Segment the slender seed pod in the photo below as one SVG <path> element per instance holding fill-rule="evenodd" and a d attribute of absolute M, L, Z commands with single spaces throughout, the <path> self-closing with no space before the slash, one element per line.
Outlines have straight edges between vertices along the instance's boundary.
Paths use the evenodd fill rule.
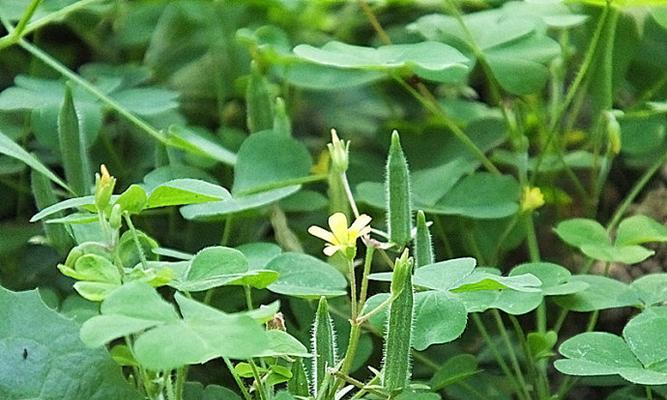
<path fill-rule="evenodd" d="M 333 327 L 333 323 L 329 314 L 327 301 L 325 297 L 321 297 L 318 306 L 315 316 L 312 333 L 312 343 L 313 365 L 312 371 L 313 377 L 312 381 L 313 385 L 313 395 L 317 396 L 326 377 L 328 368 L 333 368 L 337 361 L 337 349 L 335 332 Z"/>
<path fill-rule="evenodd" d="M 414 245 L 415 262 L 416 268 L 426 265 L 434 263 L 434 259 L 431 235 L 428 228 L 424 211 L 420 210 L 417 212 L 416 223 L 416 235 Z"/>
<path fill-rule="evenodd" d="M 281 97 L 276 98 L 274 111 L 273 128 L 274 132 L 277 132 L 287 137 L 292 137 L 292 127 L 291 122 L 287 113 L 285 103 Z"/>
<path fill-rule="evenodd" d="M 51 205 L 55 204 L 58 200 L 54 193 L 49 179 L 43 175 L 33 170 L 31 173 L 31 186 L 34 198 L 38 209 L 41 210 Z M 73 243 L 63 224 L 51 224 L 43 223 L 45 234 L 51 244 L 61 255 L 65 255 L 70 248 L 72 247 Z M 63 216 L 59 212 L 56 216 Z"/>
<path fill-rule="evenodd" d="M 288 383 L 288 391 L 292 394 L 297 396 L 308 397 L 309 395 L 309 384 L 302 358 L 298 357 L 292 364 L 291 373 L 292 371 L 292 377 Z"/>
<path fill-rule="evenodd" d="M 412 223 L 410 177 L 407 162 L 400 144 L 400 138 L 398 132 L 393 131 L 391 141 L 386 167 L 386 177 L 388 221 L 389 234 L 391 241 L 402 247 L 408 244 L 411 238 Z"/>
<path fill-rule="evenodd" d="M 72 91 L 69 85 L 66 85 L 64 100 L 59 112 L 57 123 L 61 154 L 63 166 L 66 178 L 69 185 L 76 194 L 81 195 L 88 194 L 92 185 L 90 168 L 90 164 L 86 150 L 85 139 L 81 132 L 78 118 L 72 95 Z"/>
<path fill-rule="evenodd" d="M 274 117 L 273 116 L 272 103 L 267 80 L 262 74 L 254 60 L 251 64 L 251 72 L 246 91 L 247 119 L 247 124 L 250 132 L 255 132 L 272 129 Z"/>
<path fill-rule="evenodd" d="M 411 344 L 413 320 L 414 295 L 412 285 L 412 274 L 413 260 L 409 258 L 407 248 L 395 263 L 391 286 L 391 294 L 395 297 L 389 307 L 389 317 L 384 341 L 383 386 L 389 393 L 399 391 L 408 385 L 411 373 Z"/>

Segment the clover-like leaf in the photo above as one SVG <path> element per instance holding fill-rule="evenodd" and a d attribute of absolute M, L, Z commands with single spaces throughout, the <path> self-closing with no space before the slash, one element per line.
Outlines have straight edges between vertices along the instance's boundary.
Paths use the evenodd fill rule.
<path fill-rule="evenodd" d="M 667 241 L 667 229 L 660 226 L 657 222 L 651 223 L 647 217 L 635 216 L 622 221 L 616 239 L 613 244 L 605 228 L 596 221 L 589 219 L 576 218 L 561 222 L 554 230 L 561 239 L 572 246 L 578 247 L 581 252 L 594 259 L 609 262 L 618 262 L 628 264 L 638 263 L 653 255 L 654 251 L 648 249 L 638 244 L 653 241 Z"/>
<path fill-rule="evenodd" d="M 638 305 L 641 301 L 636 291 L 628 285 L 608 277 L 593 275 L 576 275 L 569 280 L 572 282 L 583 282 L 588 284 L 588 288 L 573 294 L 557 297 L 556 302 L 561 306 L 572 311 L 583 312 Z"/>
<path fill-rule="evenodd" d="M 553 364 L 560 372 L 571 375 L 584 376 L 619 375 L 626 380 L 636 384 L 645 385 L 662 385 L 667 384 L 667 352 L 663 344 L 667 327 L 667 318 L 663 315 L 655 314 L 649 310 L 633 318 L 626 326 L 623 331 L 623 337 L 604 332 L 589 332 L 581 334 L 567 340 L 560 346 L 559 351 L 566 359 L 558 360 Z"/>
<path fill-rule="evenodd" d="M 234 167 L 234 184 L 232 190 L 235 196 L 254 193 L 289 185 L 290 181 L 298 178 L 302 178 L 309 175 L 312 162 L 311 156 L 303 144 L 292 138 L 273 131 L 261 131 L 253 134 L 246 139 L 239 150 L 237 161 Z"/>
<path fill-rule="evenodd" d="M 436 169 L 420 174 L 421 171 L 413 174 L 416 178 L 422 178 L 415 182 L 413 208 L 421 209 L 428 213 L 444 215 L 458 215 L 472 218 L 487 219 L 501 218 L 514 214 L 518 209 L 518 203 L 520 195 L 519 185 L 512 176 L 499 176 L 482 172 L 469 175 L 458 180 L 470 166 L 462 166 L 458 170 L 446 164 L 441 167 L 447 170 L 453 169 L 454 175 L 439 175 L 439 181 L 436 175 L 431 176 L 430 172 L 437 172 L 441 169 Z M 378 208 L 384 208 L 386 203 L 384 199 L 386 192 L 381 183 L 365 182 L 357 186 L 358 200 Z M 434 190 L 434 184 L 438 189 Z"/>
<path fill-rule="evenodd" d="M 344 69 L 352 69 L 374 71 L 382 71 L 388 73 L 401 73 L 408 70 L 424 79 L 442 82 L 458 82 L 468 73 L 468 58 L 452 47 L 442 43 L 431 41 L 419 43 L 388 45 L 375 48 L 356 46 L 334 41 L 326 44 L 321 48 L 316 48 L 309 45 L 298 45 L 293 52 L 302 59 L 316 64 L 329 66 Z"/>
<path fill-rule="evenodd" d="M 294 185 L 272 190 L 264 191 L 258 193 L 240 196 L 235 195 L 231 199 L 227 200 L 185 206 L 180 209 L 181 216 L 189 220 L 206 220 L 219 219 L 229 215 L 268 206 L 299 191 L 301 187 L 300 185 Z"/>
<path fill-rule="evenodd" d="M 518 15 L 510 10 L 492 9 L 466 14 L 460 20 L 452 16 L 435 14 L 422 17 L 407 27 L 430 40 L 436 40 L 448 43 L 472 57 L 477 55 L 483 59 L 502 88 L 513 94 L 524 95 L 539 91 L 547 81 L 549 74 L 545 64 L 560 54 L 560 46 L 539 28 L 544 22 L 528 15 Z M 461 27 L 461 21 L 466 27 Z"/>
<path fill-rule="evenodd" d="M 79 327 L 77 323 L 60 315 L 45 305 L 36 290 L 25 292 L 12 292 L 0 287 L 0 336 L 0 397 L 4 399 L 30 399 L 45 398 L 45 393 L 50 398 L 77 400 L 100 399 L 119 399 L 138 400 L 142 398 L 124 379 L 119 367 L 104 349 L 88 349 L 79 338 Z"/>
<path fill-rule="evenodd" d="M 297 297 L 314 299 L 322 296 L 331 297 L 346 295 L 347 281 L 341 272 L 331 265 L 314 257 L 304 254 L 287 252 L 277 256 L 271 260 L 265 268 L 279 273 L 279 278 L 267 288 L 276 293 Z"/>

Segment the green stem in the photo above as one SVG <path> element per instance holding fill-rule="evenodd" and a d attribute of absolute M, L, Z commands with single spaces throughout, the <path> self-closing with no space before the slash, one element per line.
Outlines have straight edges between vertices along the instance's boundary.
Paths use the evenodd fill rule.
<path fill-rule="evenodd" d="M 254 400 L 250 394 L 245 386 L 243 382 L 236 372 L 233 365 L 230 360 L 226 357 L 222 357 L 227 367 L 236 383 L 240 390 L 243 396 L 244 400 Z"/>
<path fill-rule="evenodd" d="M 166 396 L 168 400 L 176 400 L 172 376 L 172 371 L 170 370 L 165 372 L 165 386 Z"/>
<path fill-rule="evenodd" d="M 251 368 L 259 396 L 260 400 L 268 400 L 268 394 L 265 387 L 263 381 L 262 383 L 262 378 L 256 365 L 253 360 L 248 360 Z"/>
<path fill-rule="evenodd" d="M 361 283 L 360 293 L 359 297 L 357 314 L 361 313 L 366 302 L 367 298 L 368 289 L 369 281 L 369 277 L 371 270 L 372 263 L 375 250 L 375 246 L 370 245 L 366 247 L 366 253 L 365 257 Z"/>
<path fill-rule="evenodd" d="M 550 132 L 553 132 L 556 128 L 563 114 L 570 105 L 583 81 L 592 65 L 602 36 L 602 33 L 606 24 L 611 5 L 607 5 L 604 9 L 599 19 L 584 59 L 580 68 L 573 82 L 568 89 L 564 99 L 557 112 L 553 117 L 550 124 Z"/>
<path fill-rule="evenodd" d="M 53 69 L 68 79 L 73 81 L 87 91 L 92 94 L 121 115 L 141 130 L 161 143 L 166 145 L 170 144 L 168 140 L 163 133 L 154 128 L 142 119 L 136 116 L 126 109 L 119 103 L 104 93 L 92 84 L 40 49 L 30 44 L 24 40 L 21 40 L 17 43 L 24 49 Z"/>
<path fill-rule="evenodd" d="M 11 46 L 17 43 L 20 39 L 33 32 L 54 21 L 62 19 L 64 17 L 68 14 L 79 9 L 83 8 L 88 5 L 99 0 L 83 0 L 66 6 L 37 20 L 26 25 L 21 29 L 20 34 L 15 34 L 19 27 L 20 21 L 15 30 L 13 30 L 11 34 L 0 39 L 0 50 Z M 31 16 L 25 21 L 28 22 Z"/>
<path fill-rule="evenodd" d="M 132 237 L 138 252 L 143 269 L 148 269 L 147 260 L 140 242 L 138 236 L 137 231 L 134 226 L 128 213 L 124 213 L 123 216 L 131 232 Z"/>
<path fill-rule="evenodd" d="M 500 314 L 497 309 L 492 309 L 491 312 L 494 317 L 497 327 L 502 338 L 505 343 L 510 359 L 513 368 L 518 379 L 520 385 L 523 390 L 526 399 L 530 399 L 531 397 L 522 371 L 519 364 L 517 356 L 515 352 L 507 331 L 505 327 Z"/>
<path fill-rule="evenodd" d="M 489 334 L 480 317 L 477 313 L 472 313 L 471 315 L 479 333 L 480 333 L 486 344 L 494 356 L 496 361 L 506 377 L 511 383 L 517 396 L 522 399 L 529 399 L 521 390 L 523 386 L 518 381 L 516 377 L 512 373 L 509 367 L 500 353 Z"/>
<path fill-rule="evenodd" d="M 653 400 L 653 395 L 652 390 L 650 386 L 645 386 L 646 399 L 649 400 Z"/>
<path fill-rule="evenodd" d="M 229 242 L 229 240 L 231 233 L 234 221 L 234 217 L 233 214 L 229 214 L 226 218 L 222 236 L 220 244 L 222 245 L 220 246 L 226 246 Z"/>
<path fill-rule="evenodd" d="M 379 22 L 376 16 L 372 10 L 364 0 L 358 0 L 358 4 L 366 16 L 369 22 L 376 32 L 381 41 L 386 45 L 393 43 L 390 38 Z"/>
<path fill-rule="evenodd" d="M 351 312 L 351 319 L 354 320 L 358 317 L 357 293 L 356 282 L 356 277 L 354 263 L 354 259 L 348 259 L 347 262 L 348 277 L 350 284 L 350 290 Z"/>
<path fill-rule="evenodd" d="M 21 18 L 17 24 L 15 28 L 10 34 L 16 39 L 23 36 L 26 26 L 34 14 L 37 8 L 41 3 L 42 0 L 32 0 L 24 12 Z"/>
<path fill-rule="evenodd" d="M 575 77 L 573 82 L 568 89 L 564 99 L 555 114 L 553 114 L 548 128 L 548 135 L 545 145 L 544 143 L 543 149 L 538 156 L 531 181 L 531 184 L 533 184 L 544 158 L 548 152 L 546 151 L 557 133 L 559 123 L 567 109 L 576 95 L 583 81 L 592 65 L 607 19 L 609 11 L 609 7 L 605 7 L 602 14 L 599 19 L 594 33 L 581 66 Z"/>
<path fill-rule="evenodd" d="M 479 160 L 489 172 L 497 175 L 501 174 L 495 165 L 489 160 L 481 149 L 466 135 L 464 131 L 451 120 L 442 109 L 438 103 L 434 103 L 428 100 L 415 89 L 411 86 L 400 76 L 392 76 L 396 81 L 428 110 L 440 120 L 464 146 L 467 150 Z"/>
<path fill-rule="evenodd" d="M 389 397 L 387 394 L 375 389 L 368 386 L 362 382 L 349 376 L 338 371 L 333 371 L 332 374 L 341 380 L 369 393 L 373 394 L 377 396 L 385 399 Z"/>
<path fill-rule="evenodd" d="M 185 383 L 187 378 L 188 370 L 188 366 L 183 366 L 185 367 L 178 368 L 176 374 L 176 386 L 175 384 L 176 392 L 176 400 L 183 400 L 183 394 Z"/>
<path fill-rule="evenodd" d="M 250 286 L 246 285 L 243 286 L 244 290 L 245 298 L 246 302 L 246 306 L 248 310 L 253 310 L 254 308 L 253 303 L 251 290 Z"/>
<path fill-rule="evenodd" d="M 541 363 L 533 359 L 530 349 L 527 342 L 525 333 L 522 328 L 520 323 L 514 315 L 508 315 L 514 329 L 515 334 L 519 340 L 526 362 L 526 366 L 538 394 L 538 398 L 543 399 L 547 398 L 548 391 L 548 387 L 546 384 L 546 379 L 542 379 L 546 376 L 546 371 L 540 371 Z"/>

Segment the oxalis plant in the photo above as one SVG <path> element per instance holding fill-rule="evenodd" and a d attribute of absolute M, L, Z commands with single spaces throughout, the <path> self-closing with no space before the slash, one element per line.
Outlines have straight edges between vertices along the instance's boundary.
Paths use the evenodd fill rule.
<path fill-rule="evenodd" d="M 667 399 L 667 277 L 663 261 L 667 237 L 660 171 L 666 160 L 667 14 L 662 0 L 587 0 L 340 2 L 255 2 L 32 0 L 0 3 L 0 66 L 12 73 L 0 80 L 0 284 L 0 399 L 314 400 L 365 399 Z"/>

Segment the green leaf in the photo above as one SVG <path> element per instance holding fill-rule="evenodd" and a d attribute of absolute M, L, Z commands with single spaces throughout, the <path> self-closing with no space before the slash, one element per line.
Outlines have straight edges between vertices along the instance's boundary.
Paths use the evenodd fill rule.
<path fill-rule="evenodd" d="M 446 387 L 465 380 L 469 377 L 479 373 L 478 364 L 476 357 L 470 354 L 460 354 L 447 359 L 431 378 L 430 383 L 432 390 L 437 391 L 441 390 Z"/>
<path fill-rule="evenodd" d="M 71 189 L 58 177 L 45 166 L 36 158 L 30 154 L 10 139 L 10 138 L 0 131 L 0 153 L 18 160 L 24 163 L 36 171 L 45 176 L 55 183 L 66 190 L 71 192 Z"/>
<path fill-rule="evenodd" d="M 579 249 L 587 256 L 597 260 L 608 262 L 618 262 L 626 264 L 633 264 L 641 262 L 654 254 L 655 252 L 644 247 L 637 245 L 619 246 L 613 245 L 584 245 Z"/>
<path fill-rule="evenodd" d="M 63 274 L 79 280 L 91 281 L 95 282 L 114 283 L 120 285 L 121 281 L 121 276 L 117 267 L 105 257 L 95 254 L 85 254 L 77 259 L 73 269 L 61 264 L 59 268 Z"/>
<path fill-rule="evenodd" d="M 302 187 L 299 185 L 295 185 L 244 196 L 235 196 L 228 200 L 185 206 L 180 209 L 182 216 L 188 220 L 209 219 L 219 218 L 226 215 L 238 213 L 270 205 L 297 192 Z"/>
<path fill-rule="evenodd" d="M 569 281 L 576 282 L 586 282 L 589 286 L 584 290 L 570 295 L 560 296 L 555 299 L 558 304 L 563 307 L 570 310 L 580 312 L 588 312 L 599 310 L 622 307 L 641 305 L 641 300 L 635 291 L 628 285 L 611 278 L 593 275 L 578 275 L 572 277 Z"/>
<path fill-rule="evenodd" d="M 423 199 L 429 198 L 432 202 L 439 189 L 415 189 L 416 194 L 413 200 L 413 208 L 422 209 L 425 213 L 444 215 L 458 215 L 472 218 L 487 219 L 493 219 L 506 217 L 515 213 L 519 208 L 518 203 L 520 195 L 520 189 L 517 181 L 513 177 L 506 175 L 502 176 L 481 172 L 467 176 L 454 185 L 452 189 L 439 198 L 433 203 L 425 203 Z M 359 201 L 364 202 L 378 208 L 385 208 L 383 184 L 367 182 L 357 185 L 357 190 Z M 429 193 L 433 193 L 427 197 L 418 193 Z"/>
<path fill-rule="evenodd" d="M 346 295 L 347 281 L 341 272 L 332 266 L 314 257 L 304 254 L 287 252 L 275 257 L 267 264 L 266 269 L 280 273 L 279 279 L 267 288 L 273 292 L 290 296 L 314 299 L 322 296 L 331 297 Z"/>
<path fill-rule="evenodd" d="M 50 181 L 44 175 L 40 174 L 33 170 L 31 173 L 31 187 L 36 206 L 40 210 L 57 203 L 57 198 Z M 64 226 L 53 226 L 44 224 L 43 228 L 49 242 L 59 253 L 63 257 L 72 246 L 72 240 Z"/>
<path fill-rule="evenodd" d="M 416 292 L 415 300 L 413 332 L 412 345 L 415 350 L 422 351 L 434 344 L 448 343 L 458 338 L 464 332 L 467 322 L 467 312 L 464 305 L 460 300 L 449 297 L 445 292 L 438 291 Z"/>
<path fill-rule="evenodd" d="M 111 341 L 167 322 L 178 321 L 178 316 L 172 305 L 162 299 L 155 289 L 143 282 L 132 282 L 122 286 L 113 292 L 102 302 L 101 315 L 90 318 L 81 326 L 81 340 L 91 347 L 99 347 Z"/>
<path fill-rule="evenodd" d="M 235 248 L 243 253 L 247 258 L 250 270 L 262 269 L 275 257 L 282 253 L 282 249 L 277 244 L 262 242 L 257 242 L 253 243 L 247 243 Z"/>
<path fill-rule="evenodd" d="M 85 137 L 79 129 L 79 118 L 73 100 L 71 86 L 66 86 L 64 100 L 60 109 L 58 117 L 58 134 L 63 167 L 67 180 L 74 192 L 79 195 L 89 194 L 92 183 L 91 179 L 90 162 L 88 158 L 87 147 L 85 143 Z"/>
<path fill-rule="evenodd" d="M 630 382 L 642 385 L 662 385 L 667 384 L 667 352 L 663 346 L 665 329 L 667 329 L 667 318 L 649 311 L 638 315 L 627 324 L 623 331 L 623 338 L 608 333 L 598 332 L 583 333 L 565 341 L 560 347 L 559 352 L 568 359 L 556 360 L 554 365 L 560 372 L 572 375 L 585 376 L 608 375 L 619 375 Z"/>
<path fill-rule="evenodd" d="M 370 84 L 386 77 L 382 72 L 376 71 L 356 70 L 336 68 L 324 65 L 315 64 L 307 62 L 295 62 L 286 66 L 284 79 L 292 85 L 306 89 L 317 90 L 342 90 Z"/>
<path fill-rule="evenodd" d="M 477 261 L 473 258 L 466 257 L 443 261 L 421 267 L 415 270 L 413 284 L 416 286 L 434 290 L 447 291 L 454 287 L 473 272 Z M 392 273 L 374 273 L 369 276 L 371 280 L 387 281 L 388 282 L 392 280 Z"/>
<path fill-rule="evenodd" d="M 233 152 L 222 146 L 214 136 L 190 129 L 177 125 L 171 125 L 167 131 L 167 140 L 171 146 L 182 149 L 190 153 L 195 154 L 209 158 L 230 166 L 233 166 L 236 162 L 237 156 Z"/>
<path fill-rule="evenodd" d="M 601 245 L 609 245 L 610 241 L 605 228 L 596 221 L 589 219 L 577 218 L 564 221 L 558 224 L 554 231 L 561 239 L 572 246 L 579 247 L 586 245 L 596 246 Z"/>
<path fill-rule="evenodd" d="M 235 359 L 245 359 L 256 357 L 287 355 L 306 357 L 310 355 L 302 344 L 285 332 L 275 330 L 266 332 L 262 325 L 246 314 L 226 314 L 208 306 L 187 298 L 177 293 L 175 297 L 184 319 L 177 322 L 162 325 L 143 334 L 136 340 L 135 351 L 138 362 L 150 369 L 172 369 L 183 365 L 202 363 L 217 357 L 227 357 Z"/>
<path fill-rule="evenodd" d="M 43 209 L 32 217 L 29 222 L 35 222 L 61 211 L 67 210 L 73 208 L 84 208 L 87 206 L 93 207 L 95 203 L 95 199 L 94 196 L 85 196 L 81 197 L 78 197 L 67 199 L 52 205 Z M 118 196 L 112 196 L 111 202 L 115 202 Z"/>
<path fill-rule="evenodd" d="M 437 203 L 432 207 L 424 207 L 425 212 L 448 215 L 459 215 L 472 218 L 489 219 L 502 218 L 513 214 L 518 210 L 519 186 L 515 179 L 509 175 L 499 176 L 488 173 L 477 173 L 465 177 L 458 183 Z"/>
<path fill-rule="evenodd" d="M 248 262 L 244 255 L 240 251 L 230 248 L 217 246 L 205 248 L 196 254 L 190 261 L 187 268 L 182 271 L 180 277 L 169 284 L 183 291 L 195 292 L 206 290 L 216 287 L 227 285 L 241 278 L 248 270 Z"/>
<path fill-rule="evenodd" d="M 299 45 L 293 51 L 298 57 L 317 64 L 340 68 L 361 70 L 405 73 L 408 70 L 425 79 L 441 82 L 458 82 L 468 73 L 467 58 L 454 48 L 442 43 L 428 41 L 428 42 L 382 46 L 378 48 L 374 48 L 350 45 L 334 41 L 326 44 L 320 49 L 307 45 Z"/>
<path fill-rule="evenodd" d="M 465 30 L 455 17 L 446 15 L 429 15 L 422 17 L 408 27 L 409 30 L 417 31 L 427 39 L 444 41 L 456 47 L 465 53 L 475 56 L 477 49 L 481 50 L 480 56 L 488 65 L 493 76 L 504 90 L 517 95 L 525 95 L 537 92 L 543 87 L 549 77 L 548 70 L 544 65 L 561 53 L 560 46 L 537 28 L 545 22 L 538 16 L 528 14 L 521 15 L 508 7 L 508 9 L 493 9 L 466 14 L 462 18 Z"/>
<path fill-rule="evenodd" d="M 642 369 L 642 365 L 635 357 L 621 337 L 605 332 L 587 332 L 571 338 L 562 343 L 558 351 L 568 359 L 555 361 L 554 365 L 557 370 L 563 373 L 571 375 L 586 376 L 612 375 L 625 371 L 635 369 Z"/>
<path fill-rule="evenodd" d="M 557 333 L 553 331 L 548 331 L 546 332 L 532 332 L 527 335 L 527 343 L 532 359 L 537 360 L 544 358 L 551 357 L 553 354 L 552 350 L 558 339 Z"/>
<path fill-rule="evenodd" d="M 243 143 L 239 150 L 237 162 L 234 168 L 234 183 L 232 191 L 235 195 L 249 194 L 289 185 L 291 181 L 308 176 L 312 165 L 312 159 L 304 145 L 297 140 L 272 131 L 262 131 L 249 136 Z"/>
<path fill-rule="evenodd" d="M 651 274 L 645 275 L 631 283 L 631 285 L 634 289 L 644 304 L 648 306 L 661 303 L 667 300 L 667 273 L 655 273 Z"/>
<path fill-rule="evenodd" d="M 195 179 L 175 179 L 159 185 L 153 189 L 148 197 L 146 205 L 147 209 L 169 206 L 195 204 L 211 202 L 229 199 L 231 196 L 227 190 L 219 186 L 203 181 Z"/>
<path fill-rule="evenodd" d="M 637 215 L 624 219 L 619 225 L 616 235 L 615 245 L 619 246 L 636 245 L 651 242 L 663 242 L 667 241 L 667 227 L 660 223 L 646 216 L 640 215 Z"/>
<path fill-rule="evenodd" d="M 619 262 L 627 264 L 639 263 L 655 253 L 654 252 L 636 244 L 625 244 L 640 238 L 633 233 L 633 226 L 649 229 L 646 225 L 646 220 L 629 218 L 629 226 L 627 222 L 623 230 L 619 229 L 622 234 L 620 242 L 618 238 L 613 246 L 606 231 L 596 220 L 578 218 L 561 222 L 555 229 L 556 234 L 567 243 L 578 248 L 586 255 L 594 259 L 609 262 Z M 651 235 L 656 235 L 655 230 Z M 654 230 L 658 228 L 651 226 Z"/>
<path fill-rule="evenodd" d="M 113 361 L 105 349 L 87 349 L 79 338 L 79 327 L 77 323 L 62 316 L 45 306 L 36 290 L 25 292 L 12 292 L 0 287 L 0 318 L 3 322 L 0 327 L 0 396 L 4 399 L 31 399 L 44 398 L 45 393 L 52 399 L 84 400 L 95 399 L 117 399 L 138 400 L 142 398 L 125 380 L 118 365 Z"/>
<path fill-rule="evenodd" d="M 137 214 L 144 210 L 148 198 L 146 193 L 144 189 L 138 185 L 133 184 L 120 195 L 113 205 L 119 204 L 122 211 L 127 212 L 131 214 Z"/>
<path fill-rule="evenodd" d="M 665 333 L 667 332 L 667 318 L 650 312 L 643 312 L 629 321 L 623 329 L 623 336 L 629 348 L 641 363 L 647 368 L 654 369 L 667 374 L 667 347 L 664 346 Z"/>

